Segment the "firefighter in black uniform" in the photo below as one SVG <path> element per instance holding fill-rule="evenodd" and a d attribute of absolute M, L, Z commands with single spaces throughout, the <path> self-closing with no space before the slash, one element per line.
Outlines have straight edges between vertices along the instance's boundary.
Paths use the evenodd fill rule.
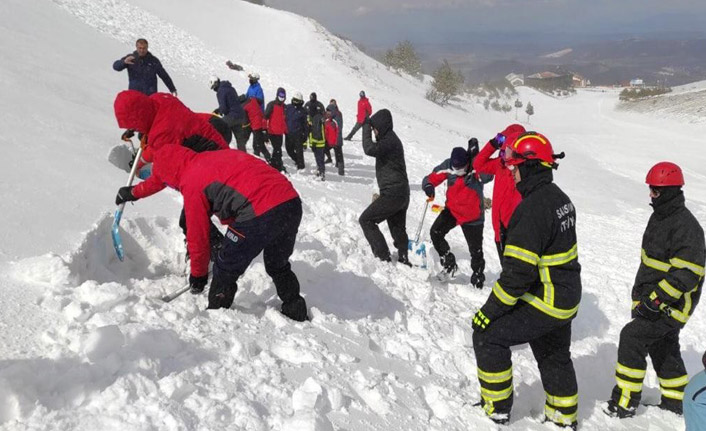
<path fill-rule="evenodd" d="M 661 395 L 660 408 L 682 415 L 682 400 L 688 377 L 680 352 L 679 335 L 698 303 L 704 281 L 704 267 L 706 259 L 706 248 L 703 230 L 696 219 L 686 207 L 682 188 L 684 181 L 681 169 L 675 164 L 668 162 L 659 162 L 647 174 L 646 182 L 649 186 L 653 210 L 642 240 L 641 262 L 632 291 L 632 320 L 621 330 L 616 371 L 616 383 L 610 399 L 603 408 L 607 414 L 621 418 L 634 416 L 641 399 L 643 380 L 646 373 L 646 357 L 649 353 L 660 383 Z"/>
<path fill-rule="evenodd" d="M 548 139 L 537 132 L 528 132 L 519 136 L 505 151 L 512 151 L 506 164 L 512 171 L 517 187 L 523 199 L 515 211 L 508 226 L 506 247 L 504 251 L 502 273 L 486 303 L 475 315 L 473 321 L 473 341 L 481 390 L 481 406 L 489 417 L 497 423 L 509 423 L 513 397 L 513 378 L 510 346 L 529 343 L 537 363 L 546 395 L 545 412 L 546 420 L 563 427 L 577 428 L 578 387 L 570 352 L 572 318 L 576 317 L 581 297 L 580 265 L 578 261 L 575 208 L 569 198 L 553 181 L 553 169 L 557 167 L 556 160 L 564 155 L 555 155 Z"/>

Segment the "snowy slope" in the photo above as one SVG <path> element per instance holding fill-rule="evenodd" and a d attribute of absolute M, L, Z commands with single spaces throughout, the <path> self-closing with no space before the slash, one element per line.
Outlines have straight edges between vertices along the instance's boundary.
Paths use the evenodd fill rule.
<path fill-rule="evenodd" d="M 669 116 L 673 118 L 677 118 L 685 122 L 700 123 L 706 122 L 706 80 L 672 88 L 674 89 L 671 93 L 630 102 L 625 102 L 620 104 L 620 109 L 626 111 L 650 114 L 656 116 Z"/>
<path fill-rule="evenodd" d="M 222 64 L 229 58 L 259 72 L 268 98 L 280 84 L 291 93 L 316 91 L 323 102 L 334 96 L 343 109 L 346 132 L 353 123 L 358 90 L 365 88 L 375 109 L 390 108 L 404 145 L 413 192 L 408 218 L 408 233 L 415 230 L 423 204 L 419 183 L 428 170 L 473 135 L 484 141 L 514 119 L 465 103 L 443 109 L 423 99 L 426 88 L 415 80 L 397 76 L 312 21 L 291 14 L 232 0 L 35 1 L 5 0 L 0 9 L 0 49 L 8 61 L 0 63 L 0 140 L 3 147 L 0 237 L 0 429 L 59 429 L 436 430 L 495 429 L 472 404 L 479 399 L 469 321 L 490 291 L 470 289 L 467 274 L 446 285 L 428 282 L 426 271 L 378 263 L 370 253 L 356 220 L 375 190 L 373 161 L 362 154 L 359 142 L 345 143 L 348 176 L 319 183 L 308 173 L 291 175 L 306 207 L 293 262 L 314 318 L 307 324 L 292 323 L 276 312 L 279 302 L 259 258 L 240 281 L 235 305 L 229 312 L 205 313 L 206 298 L 186 296 L 166 305 L 158 297 L 182 285 L 183 244 L 176 220 L 180 204 L 178 194 L 168 191 L 128 207 L 123 222 L 127 260 L 122 264 L 114 257 L 108 233 L 114 193 L 126 176 L 106 162 L 106 152 L 118 142 L 119 132 L 112 113 L 113 95 L 126 86 L 126 74 L 112 71 L 112 61 L 131 51 L 136 37 L 146 37 L 176 83 L 181 99 L 195 111 L 211 111 L 216 99 L 205 83 L 212 72 L 232 81 L 240 92 L 246 88 L 246 74 L 228 71 Z M 684 429 L 679 417 L 647 410 L 637 419 L 621 422 L 606 418 L 597 407 L 610 393 L 618 333 L 629 317 L 629 289 L 638 265 L 640 237 L 650 212 L 644 175 L 653 162 L 671 158 L 686 168 L 688 204 L 703 224 L 706 220 L 703 126 L 615 111 L 616 94 L 587 92 L 559 101 L 525 88 L 520 96 L 536 107 L 531 123 L 568 154 L 555 178 L 578 206 L 580 255 L 585 293 L 574 327 L 573 353 L 580 384 L 580 418 L 584 429 Z M 544 393 L 529 349 L 515 349 L 516 400 L 510 429 L 540 431 Z M 706 323 L 702 308 L 681 334 L 684 359 L 691 374 L 699 370 L 704 341 L 699 331 Z M 496 278 L 499 270 L 489 222 L 484 233 L 488 280 Z M 459 231 L 449 236 L 463 272 L 469 270 L 469 257 Z M 648 372 L 646 399 L 657 399 L 656 376 Z"/>

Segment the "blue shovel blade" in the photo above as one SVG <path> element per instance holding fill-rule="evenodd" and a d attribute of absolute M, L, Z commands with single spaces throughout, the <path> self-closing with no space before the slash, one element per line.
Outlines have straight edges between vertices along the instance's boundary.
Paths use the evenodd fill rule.
<path fill-rule="evenodd" d="M 123 246 L 119 230 L 119 224 L 121 219 L 122 213 L 122 207 L 115 211 L 114 220 L 112 227 L 111 232 L 114 248 L 118 257 L 120 261 L 124 261 L 124 253 Z"/>

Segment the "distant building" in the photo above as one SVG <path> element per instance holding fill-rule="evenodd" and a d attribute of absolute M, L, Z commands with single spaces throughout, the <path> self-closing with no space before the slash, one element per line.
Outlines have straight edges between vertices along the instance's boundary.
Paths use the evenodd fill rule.
<path fill-rule="evenodd" d="M 545 91 L 552 91 L 560 89 L 569 89 L 573 87 L 573 75 L 569 74 L 559 74 L 552 72 L 546 71 L 527 76 L 525 79 L 525 85 Z"/>
<path fill-rule="evenodd" d="M 508 81 L 515 87 L 524 85 L 524 75 L 520 74 L 511 73 L 507 75 L 506 75 L 505 79 Z"/>
<path fill-rule="evenodd" d="M 638 79 L 632 79 L 629 83 L 630 87 L 644 87 L 644 82 L 642 79 L 636 78 Z"/>
<path fill-rule="evenodd" d="M 573 86 L 581 88 L 590 86 L 591 84 L 590 80 L 577 73 L 573 73 L 572 78 Z"/>

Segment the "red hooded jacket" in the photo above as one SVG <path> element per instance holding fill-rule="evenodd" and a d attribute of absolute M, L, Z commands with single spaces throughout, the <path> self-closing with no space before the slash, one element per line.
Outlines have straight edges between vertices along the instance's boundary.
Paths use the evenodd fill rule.
<path fill-rule="evenodd" d="M 178 99 L 170 94 L 162 93 L 155 93 L 149 96 L 134 90 L 127 90 L 119 93 L 114 101 L 114 109 L 119 128 L 136 130 L 148 136 L 147 145 L 143 151 L 141 162 L 148 163 L 152 161 L 154 153 L 163 146 L 172 144 L 183 145 L 186 140 L 203 144 L 207 147 L 223 149 L 230 148 L 223 138 L 204 117 L 191 111 Z"/>
<path fill-rule="evenodd" d="M 264 129 L 264 118 L 262 108 L 261 108 L 257 99 L 253 97 L 250 97 L 243 107 L 246 113 L 252 131 L 258 131 Z"/>
<path fill-rule="evenodd" d="M 183 196 L 187 227 L 187 245 L 191 260 L 191 275 L 196 276 L 207 275 L 210 258 L 210 244 L 209 235 L 211 215 L 216 215 L 224 225 L 236 220 L 240 222 L 250 220 L 283 203 L 298 197 L 298 194 L 287 178 L 263 161 L 244 152 L 236 150 L 197 153 L 181 146 L 170 145 L 163 147 L 155 153 L 152 175 L 146 180 L 133 188 L 132 193 L 138 199 L 152 195 L 168 186 L 180 191 Z"/>
<path fill-rule="evenodd" d="M 495 241 L 499 243 L 500 237 L 501 225 L 506 228 L 509 226 L 509 222 L 515 209 L 522 199 L 520 194 L 517 190 L 515 184 L 511 171 L 507 169 L 499 157 L 491 158 L 496 150 L 489 141 L 474 159 L 473 164 L 474 169 L 477 173 L 494 175 L 492 214 L 491 213 L 493 227 L 495 232 Z M 501 133 L 506 136 L 505 145 L 513 141 L 521 134 L 525 132 L 524 127 L 518 124 L 512 124 Z"/>
<path fill-rule="evenodd" d="M 357 123 L 362 124 L 366 118 L 372 116 L 372 108 L 370 103 L 367 97 L 362 97 L 358 99 L 357 114 Z"/>
<path fill-rule="evenodd" d="M 326 143 L 328 147 L 334 147 L 337 145 L 339 129 L 338 123 L 334 119 L 330 118 L 325 120 L 325 137 Z"/>
<path fill-rule="evenodd" d="M 267 106 L 265 113 L 265 117 L 267 120 L 267 132 L 271 135 L 284 135 L 288 133 L 285 114 L 285 104 L 277 101 L 272 101 Z"/>

